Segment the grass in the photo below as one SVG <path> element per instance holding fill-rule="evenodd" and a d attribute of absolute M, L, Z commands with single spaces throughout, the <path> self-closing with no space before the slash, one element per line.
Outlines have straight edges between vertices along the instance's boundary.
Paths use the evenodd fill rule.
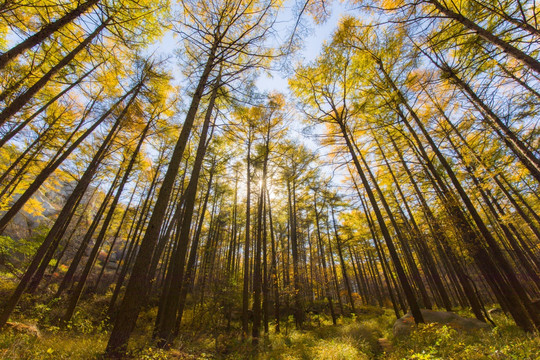
<path fill-rule="evenodd" d="M 503 315 L 498 315 L 494 320 L 499 325 L 491 330 L 480 330 L 473 332 L 465 332 L 457 331 L 450 327 L 433 324 L 420 325 L 407 339 L 394 341 L 394 350 L 384 358 L 392 360 L 403 359 L 466 359 L 470 360 L 491 359 L 498 359 L 533 360 L 540 359 L 540 339 L 538 335 L 524 332 Z"/>
<path fill-rule="evenodd" d="M 292 317 L 281 323 L 282 332 L 278 334 L 272 328 L 269 335 L 261 338 L 259 346 L 253 347 L 248 340 L 242 340 L 238 323 L 233 323 L 230 329 L 226 328 L 223 321 L 216 318 L 218 312 L 186 312 L 185 322 L 186 327 L 182 332 L 170 351 L 158 350 L 152 343 L 151 334 L 156 308 L 149 309 L 141 314 L 136 332 L 130 343 L 131 358 L 139 360 L 192 359 L 314 360 L 415 359 L 520 359 L 540 359 L 540 339 L 537 335 L 525 333 L 503 315 L 497 315 L 494 319 L 499 326 L 489 330 L 469 333 L 458 331 L 450 327 L 433 324 L 421 325 L 406 339 L 393 339 L 392 326 L 395 320 L 392 311 L 366 307 L 360 309 L 360 316 L 351 318 L 339 318 L 336 326 L 326 316 L 312 315 L 301 330 L 295 329 Z M 37 324 L 42 334 L 40 339 L 24 334 L 18 334 L 8 331 L 0 332 L 0 359 L 18 360 L 23 359 L 63 359 L 78 360 L 101 359 L 107 342 L 110 326 L 103 314 L 103 305 L 107 301 L 102 297 L 95 297 L 82 303 L 70 324 L 62 329 L 54 325 L 52 313 L 58 312 L 58 304 L 42 305 L 37 302 L 28 301 L 28 307 L 16 314 L 15 321 L 27 324 Z M 387 338 L 392 345 L 388 353 L 383 353 L 378 338 Z"/>
<path fill-rule="evenodd" d="M 285 360 L 308 359 L 330 359 L 335 360 L 360 359 L 369 359 L 374 357 L 378 350 L 377 337 L 377 331 L 362 323 L 357 322 L 337 325 L 336 326 L 324 324 L 319 327 L 304 331 L 294 330 L 287 335 L 283 334 L 272 334 L 266 342 L 266 346 L 257 356 L 258 359 L 281 359 Z"/>
<path fill-rule="evenodd" d="M 20 334 L 14 334 L 10 332 L 4 332 L 0 334 L 0 359 L 21 360 L 25 359 L 34 360 L 87 359 L 97 359 L 104 351 L 107 339 L 106 334 L 76 334 L 72 332 L 44 332 L 44 335 L 39 339 L 28 335 Z"/>

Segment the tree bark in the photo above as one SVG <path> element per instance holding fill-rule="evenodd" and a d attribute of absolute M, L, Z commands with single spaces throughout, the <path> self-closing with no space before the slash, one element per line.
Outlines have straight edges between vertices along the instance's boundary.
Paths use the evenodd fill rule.
<path fill-rule="evenodd" d="M 58 19 L 44 26 L 37 32 L 12 48 L 0 55 L 0 70 L 4 68 L 7 64 L 25 51 L 39 44 L 51 35 L 66 25 L 72 22 L 99 2 L 101 0 L 89 0 L 84 3 L 80 4 L 75 8 Z"/>
<path fill-rule="evenodd" d="M 108 18 L 104 21 L 74 49 L 62 59 L 45 74 L 35 83 L 23 93 L 15 99 L 6 107 L 0 112 L 0 127 L 28 103 L 34 95 L 44 87 L 52 77 L 68 64 L 102 32 L 111 21 L 111 18 Z"/>
<path fill-rule="evenodd" d="M 123 301 L 117 312 L 117 317 L 106 348 L 106 355 L 110 357 L 121 357 L 127 348 L 127 343 L 136 323 L 141 308 L 146 302 L 149 285 L 149 277 L 148 270 L 164 219 L 164 217 L 186 145 L 188 141 L 199 105 L 207 85 L 209 75 L 214 66 L 216 48 L 214 44 L 206 61 L 205 67 L 196 88 L 179 137 L 172 154 L 171 159 L 151 215 L 150 220 L 138 252 L 130 279 L 127 286 Z"/>

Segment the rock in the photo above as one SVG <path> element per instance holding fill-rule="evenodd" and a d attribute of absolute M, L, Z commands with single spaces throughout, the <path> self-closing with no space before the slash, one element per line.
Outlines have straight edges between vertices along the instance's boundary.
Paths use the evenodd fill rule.
<path fill-rule="evenodd" d="M 26 334 L 37 338 L 41 338 L 41 334 L 39 330 L 36 325 L 29 325 L 21 323 L 13 322 L 7 322 L 5 326 L 5 328 L 10 330 L 15 333 L 20 334 Z"/>
<path fill-rule="evenodd" d="M 476 319 L 465 318 L 451 312 L 435 311 L 422 309 L 421 312 L 425 322 L 428 323 L 437 323 L 451 326 L 455 329 L 469 331 L 467 330 L 485 329 L 489 329 L 490 325 Z M 393 333 L 395 337 L 408 336 L 415 324 L 412 314 L 410 312 L 396 321 L 393 327 Z"/>
<path fill-rule="evenodd" d="M 52 175 L 48 182 L 31 197 L 31 201 L 26 204 L 13 218 L 2 235 L 9 236 L 14 240 L 27 239 L 32 236 L 34 230 L 41 225 L 49 227 L 52 225 L 57 215 L 61 210 L 76 185 L 75 181 L 67 182 Z M 84 215 L 91 217 L 96 211 L 97 206 L 92 199 L 93 187 L 89 187 L 88 191 L 86 191 L 81 202 L 81 207 L 90 201 L 90 205 Z M 22 194 L 17 194 L 12 198 L 12 202 L 16 201 Z M 4 211 L 0 211 L 0 216 L 4 215 Z M 33 204 L 38 208 L 33 208 Z"/>

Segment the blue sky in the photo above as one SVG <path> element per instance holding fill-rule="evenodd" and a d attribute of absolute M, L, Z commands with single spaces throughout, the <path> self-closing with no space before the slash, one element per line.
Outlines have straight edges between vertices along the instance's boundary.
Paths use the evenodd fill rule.
<path fill-rule="evenodd" d="M 330 11 L 330 17 L 322 24 L 315 24 L 309 14 L 304 14 L 302 20 L 307 29 L 302 34 L 302 46 L 298 53 L 289 58 L 291 69 L 299 63 L 305 64 L 315 59 L 319 54 L 324 43 L 330 40 L 339 20 L 346 12 L 346 6 L 340 2 L 334 1 Z M 295 13 L 293 8 L 294 0 L 287 0 L 280 13 L 276 25 L 276 47 L 287 41 L 296 20 Z M 269 73 L 261 73 L 257 82 L 257 86 L 261 92 L 270 92 L 275 91 L 283 93 L 287 96 L 290 96 L 288 85 L 287 74 L 276 70 Z M 306 125 L 302 120 L 302 113 L 291 114 L 293 119 L 290 128 L 292 137 L 318 153 L 320 158 L 327 158 L 328 149 L 323 147 L 312 137 L 304 134 L 303 129 Z M 172 56 L 179 45 L 170 31 L 155 45 L 151 49 L 164 56 Z M 182 73 L 179 67 L 177 59 L 172 58 L 170 62 L 176 83 L 183 85 Z M 336 186 L 343 178 L 343 174 L 333 172 L 334 166 L 327 164 L 321 168 L 330 176 L 334 176 Z M 316 134 L 325 131 L 321 128 L 317 127 Z"/>
<path fill-rule="evenodd" d="M 347 10 L 341 2 L 334 2 L 331 8 L 331 15 L 324 24 L 315 25 L 308 14 L 304 14 L 303 20 L 309 28 L 309 34 L 303 38 L 303 46 L 299 53 L 295 58 L 290 60 L 294 66 L 296 62 L 300 61 L 304 63 L 314 60 L 318 55 L 325 41 L 328 41 L 336 28 L 339 20 Z M 287 75 L 274 71 L 271 78 L 265 74 L 261 74 L 257 83 L 260 90 L 265 91 L 273 91 L 288 92 L 288 86 L 286 76 Z M 293 10 L 290 5 L 290 0 L 284 6 L 282 12 L 279 17 L 280 19 L 280 25 L 283 29 L 282 32 L 286 34 L 288 29 L 292 28 L 295 20 Z"/>
<path fill-rule="evenodd" d="M 330 39 L 332 34 L 336 27 L 340 17 L 346 10 L 345 6 L 340 2 L 334 2 L 331 8 L 331 15 L 325 23 L 317 25 L 312 20 L 309 14 L 304 14 L 302 19 L 307 28 L 307 34 L 303 36 L 301 50 L 293 57 L 289 61 L 294 65 L 299 62 L 306 63 L 316 58 L 320 51 L 324 42 Z M 286 42 L 296 20 L 292 5 L 295 1 L 287 0 L 283 6 L 276 25 L 276 30 L 278 38 L 276 42 Z M 276 71 L 272 71 L 270 76 L 264 73 L 261 74 L 257 83 L 258 88 L 262 91 L 276 91 L 288 93 L 288 86 L 286 74 Z M 149 48 L 149 53 L 154 52 L 162 56 L 174 56 L 174 50 L 179 46 L 177 37 L 176 39 L 172 32 L 167 32 L 163 38 Z M 181 71 L 175 71 L 179 63 L 173 58 L 170 63 L 173 68 L 173 72 L 177 83 L 181 84 L 182 80 L 182 76 Z"/>

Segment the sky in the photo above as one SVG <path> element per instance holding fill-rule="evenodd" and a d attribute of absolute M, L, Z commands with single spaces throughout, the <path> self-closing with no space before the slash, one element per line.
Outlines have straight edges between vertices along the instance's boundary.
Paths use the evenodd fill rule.
<path fill-rule="evenodd" d="M 345 6 L 340 2 L 334 2 L 330 11 L 331 15 L 324 24 L 314 24 L 309 14 L 304 14 L 302 19 L 307 28 L 304 32 L 308 33 L 302 37 L 302 46 L 299 52 L 295 56 L 290 58 L 290 65 L 294 65 L 300 61 L 304 63 L 314 60 L 318 55 L 325 41 L 329 40 L 333 32 L 336 28 L 340 17 L 346 12 Z M 276 33 L 279 38 L 278 41 L 285 42 L 292 29 L 296 21 L 295 12 L 293 8 L 294 0 L 287 0 L 280 11 L 276 25 Z M 288 91 L 287 75 L 278 71 L 271 71 L 271 74 L 261 73 L 257 82 L 257 86 L 261 92 L 266 92 L 276 91 L 287 93 Z M 175 38 L 172 32 L 168 32 L 156 43 L 149 47 L 148 53 L 155 53 L 165 57 L 174 56 L 174 50 L 178 47 L 177 38 Z M 173 74 L 176 78 L 177 83 L 182 83 L 181 70 L 175 71 L 178 65 L 172 59 Z"/>
<path fill-rule="evenodd" d="M 324 24 L 315 25 L 308 14 L 304 14 L 303 19 L 308 27 L 308 35 L 303 38 L 303 45 L 299 53 L 295 58 L 289 61 L 294 62 L 302 61 L 304 63 L 312 61 L 317 57 L 324 43 L 330 39 L 334 31 L 341 16 L 347 11 L 341 2 L 334 2 L 331 11 L 331 15 Z M 288 86 L 286 74 L 281 73 L 274 71 L 270 77 L 265 74 L 261 74 L 257 82 L 258 88 L 262 91 L 274 91 L 287 92 Z M 290 29 L 294 26 L 295 19 L 292 7 L 287 5 L 289 0 L 284 6 L 279 18 L 282 29 L 277 30 L 284 34 L 290 33 Z M 288 65 L 296 65 L 294 63 Z"/>
<path fill-rule="evenodd" d="M 325 43 L 331 40 L 332 35 L 336 28 L 340 18 L 347 12 L 346 7 L 340 2 L 334 1 L 330 11 L 330 17 L 322 24 L 315 24 L 308 14 L 304 14 L 303 19 L 307 28 L 307 35 L 303 36 L 302 46 L 298 54 L 290 60 L 293 64 L 289 64 L 291 69 L 299 62 L 306 64 L 316 59 Z M 318 154 L 320 159 L 329 160 L 328 153 L 331 149 L 321 146 L 315 138 L 305 135 L 303 130 L 307 125 L 301 120 L 302 114 L 296 112 L 293 116 L 290 128 L 292 136 L 299 141 Z M 270 78 L 267 74 L 261 74 L 256 84 L 260 91 L 278 91 L 292 97 L 288 85 L 287 74 L 277 71 L 273 71 Z M 283 34 L 289 34 L 296 20 L 293 9 L 286 4 L 292 1 L 288 1 L 285 5 L 278 19 L 281 23 L 282 29 L 276 30 Z M 336 171 L 335 166 L 323 160 L 323 165 L 319 168 L 333 179 L 333 185 L 338 186 L 343 180 L 345 175 L 342 171 Z M 316 125 L 314 133 L 322 133 L 324 130 L 322 125 Z"/>
<path fill-rule="evenodd" d="M 347 12 L 346 6 L 335 0 L 330 9 L 330 17 L 323 24 L 315 24 L 308 13 L 304 13 L 302 19 L 303 26 L 299 30 L 302 45 L 299 52 L 288 58 L 287 68 L 292 69 L 299 63 L 306 64 L 316 59 L 320 52 L 325 42 L 330 41 L 332 35 L 336 28 L 340 18 Z M 317 153 L 324 164 L 321 169 L 329 176 L 334 178 L 334 185 L 341 183 L 344 177 L 343 171 L 336 171 L 335 166 L 329 163 L 327 154 L 330 149 L 321 146 L 314 136 L 307 136 L 303 130 L 307 126 L 302 120 L 303 114 L 292 111 L 290 127 L 290 136 Z M 289 90 L 287 76 L 291 75 L 281 71 L 274 70 L 267 73 L 261 72 L 256 84 L 260 92 L 281 92 L 294 101 Z M 296 11 L 294 11 L 294 0 L 287 0 L 278 16 L 275 28 L 276 34 L 276 46 L 285 43 L 289 37 L 296 20 Z M 177 40 L 170 31 L 156 44 L 150 48 L 151 52 L 155 51 L 162 56 L 172 56 L 178 45 Z M 170 62 L 175 79 L 175 83 L 181 85 L 185 84 L 180 67 L 175 59 L 171 58 Z M 321 125 L 317 125 L 313 132 L 321 134 L 324 130 Z"/>

